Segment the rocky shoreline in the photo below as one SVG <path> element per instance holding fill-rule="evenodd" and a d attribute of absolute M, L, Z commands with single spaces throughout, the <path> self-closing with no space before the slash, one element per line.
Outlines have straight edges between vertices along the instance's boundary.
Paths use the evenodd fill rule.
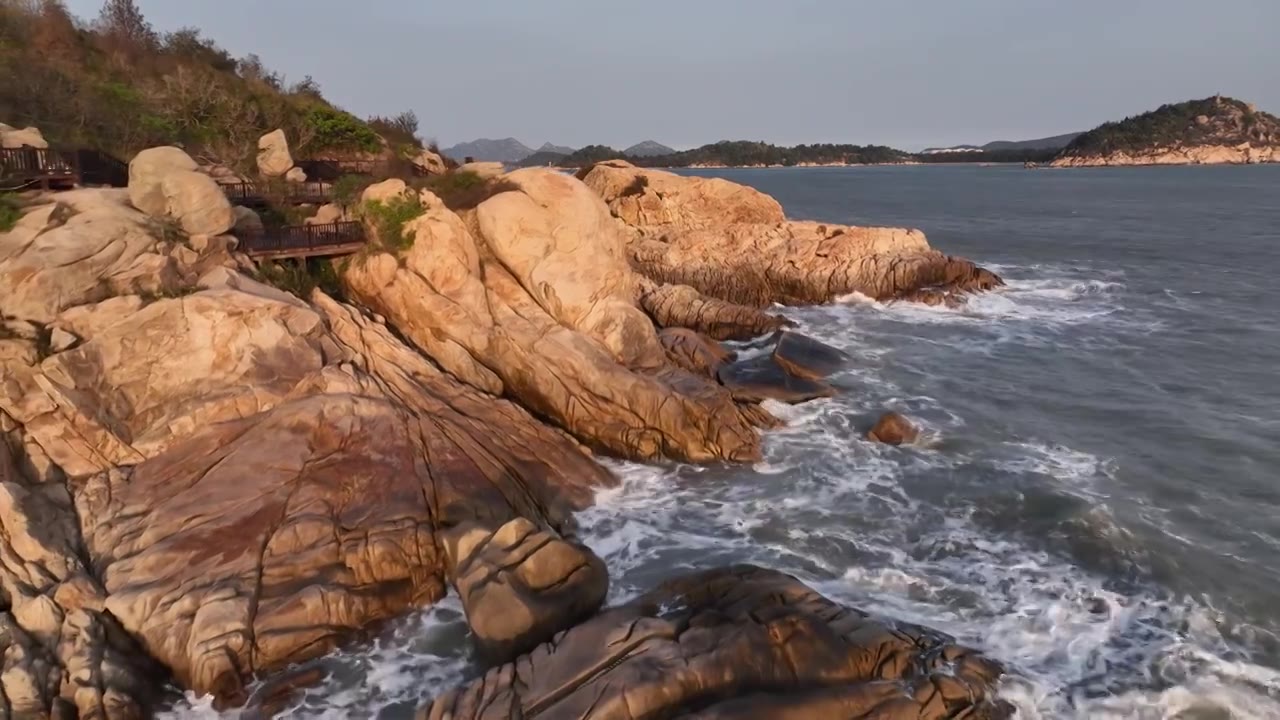
<path fill-rule="evenodd" d="M 1246 143 L 1238 146 L 1214 145 L 1156 149 L 1142 153 L 1119 152 L 1107 155 L 1075 156 L 1060 157 L 1049 165 L 1055 168 L 1129 166 L 1182 165 L 1236 165 L 1280 163 L 1280 146 L 1253 146 Z"/>
<path fill-rule="evenodd" d="M 14 229 L 0 235 L 0 630 L 5 649 L 0 681 L 0 717 L 146 718 L 175 687 L 213 696 L 222 708 L 248 703 L 253 687 L 388 620 L 457 592 L 487 675 L 434 701 L 423 696 L 422 718 L 695 717 L 1003 717 L 1009 710 L 993 696 L 1000 666 L 928 629 L 871 619 L 827 600 L 787 575 L 752 567 L 714 569 L 671 581 L 632 603 L 602 611 L 609 571 L 575 536 L 573 514 L 615 480 L 592 453 L 649 461 L 744 462 L 760 458 L 761 432 L 778 424 L 761 401 L 800 402 L 836 392 L 824 379 L 848 362 L 839 352 L 787 330 L 772 304 L 822 303 L 855 291 L 883 301 L 957 302 L 1001 283 L 990 271 L 932 249 L 918 230 L 850 227 L 788 220 L 774 199 L 742 185 L 607 162 L 569 176 L 540 168 L 487 177 L 485 196 L 463 208 L 393 179 L 366 188 L 362 203 L 407 203 L 419 208 L 396 243 L 366 216 L 372 244 L 338 265 L 344 299 L 315 290 L 303 298 L 264 283 L 234 235 L 251 212 L 231 206 L 215 182 L 178 148 L 155 148 L 131 160 L 128 190 L 86 189 L 30 197 Z M 770 351 L 741 361 L 720 341 L 767 337 Z"/>

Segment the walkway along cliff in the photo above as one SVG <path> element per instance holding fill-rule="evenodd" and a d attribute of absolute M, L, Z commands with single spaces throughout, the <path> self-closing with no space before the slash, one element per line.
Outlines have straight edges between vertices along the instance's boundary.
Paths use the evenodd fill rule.
<path fill-rule="evenodd" d="M 760 433 L 779 424 L 759 403 L 770 398 L 796 402 L 836 392 L 824 379 L 848 361 L 839 352 L 789 331 L 771 305 L 822 302 L 855 291 L 883 300 L 951 302 L 1000 284 L 992 273 L 931 249 L 919 230 L 839 227 L 787 220 L 774 199 L 736 184 L 605 163 L 574 177 L 534 168 L 466 182 L 484 190 L 461 202 L 393 180 L 368 187 L 353 215 L 364 219 L 368 243 L 337 265 L 345 300 L 316 291 L 302 298 L 263 283 L 235 234 L 250 235 L 254 220 L 177 148 L 157 148 L 132 159 L 128 189 L 82 189 L 32 197 L 0 243 L 0 718 L 147 718 L 176 685 L 234 707 L 250 700 L 253 683 L 359 636 L 358 631 L 458 592 L 487 675 L 421 708 L 428 718 L 825 717 L 1003 717 L 1007 708 L 992 696 L 1000 666 L 926 628 L 877 621 L 825 599 L 788 575 L 753 567 L 715 569 L 673 580 L 629 604 L 603 611 L 608 569 L 574 534 L 573 513 L 614 480 L 592 453 L 650 461 L 743 462 L 760 458 Z M 771 336 L 772 351 L 741 361 L 719 341 Z M 393 229 L 373 209 L 413 207 Z"/>

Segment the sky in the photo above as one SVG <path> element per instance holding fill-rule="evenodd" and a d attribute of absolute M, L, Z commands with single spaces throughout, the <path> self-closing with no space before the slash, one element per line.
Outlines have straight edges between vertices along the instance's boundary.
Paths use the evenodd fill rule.
<path fill-rule="evenodd" d="M 137 0 L 158 31 L 196 26 L 237 57 L 253 53 L 292 82 L 311 74 L 331 101 L 360 116 L 415 110 L 424 135 L 445 146 L 481 137 L 515 137 L 535 149 L 545 141 L 574 147 L 599 143 L 621 148 L 649 138 L 680 149 L 724 139 L 761 140 L 781 144 L 828 142 L 883 144 L 909 150 L 964 143 L 1027 139 L 1082 130 L 1167 103 L 1224 93 L 1280 115 L 1280 0 L 604 0 Z M 68 6 L 80 17 L 95 18 L 101 0 L 68 0 Z"/>

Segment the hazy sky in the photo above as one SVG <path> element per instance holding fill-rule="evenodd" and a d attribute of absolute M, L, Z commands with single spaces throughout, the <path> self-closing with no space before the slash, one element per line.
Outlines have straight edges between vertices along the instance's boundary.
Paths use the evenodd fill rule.
<path fill-rule="evenodd" d="M 782 144 L 813 142 L 881 143 L 906 148 L 1042 136 L 1083 129 L 1169 102 L 1222 93 L 1257 103 L 1263 109 L 1280 114 L 1280 0 L 507 0 L 138 0 L 157 29 L 198 26 L 236 56 L 254 52 L 292 81 L 311 74 L 332 101 L 361 116 L 416 110 L 424 133 L 446 145 L 479 137 L 515 137 L 534 147 L 545 141 L 576 146 L 598 142 L 619 147 L 650 138 L 681 148 L 721 139 L 764 140 Z M 68 5 L 83 18 L 96 16 L 100 0 L 69 0 Z"/>

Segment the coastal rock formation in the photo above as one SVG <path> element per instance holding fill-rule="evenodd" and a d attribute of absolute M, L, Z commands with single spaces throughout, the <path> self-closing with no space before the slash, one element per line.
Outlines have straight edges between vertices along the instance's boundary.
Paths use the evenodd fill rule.
<path fill-rule="evenodd" d="M 286 175 L 294 166 L 294 160 L 291 154 L 286 136 L 283 130 L 278 129 L 261 137 L 258 142 L 258 153 L 256 159 L 258 170 L 264 177 L 278 177 Z"/>
<path fill-rule="evenodd" d="M 584 182 L 604 198 L 614 215 L 633 229 L 627 248 L 631 266 L 658 284 L 687 285 L 710 297 L 750 307 L 764 307 L 772 303 L 795 304 L 823 303 L 854 292 L 879 300 L 945 298 L 962 293 L 988 290 L 1001 284 L 1000 278 L 964 259 L 949 257 L 930 248 L 921 231 L 897 228 L 866 228 L 785 220 L 775 200 L 752 189 L 723 180 L 686 177 L 662 171 L 637 168 L 619 160 L 594 165 L 583 174 Z"/>
<path fill-rule="evenodd" d="M 669 361 L 673 364 L 694 373 L 714 379 L 725 364 L 734 360 L 736 354 L 727 350 L 717 342 L 690 329 L 677 327 L 665 329 L 659 332 L 658 336 Z"/>
<path fill-rule="evenodd" d="M 621 160 L 609 160 L 585 169 L 580 175 L 584 182 L 606 200 L 613 215 L 636 227 L 676 226 L 689 229 L 712 228 L 733 223 L 780 223 L 786 220 L 781 205 L 773 198 L 752 188 L 722 179 L 680 176 L 669 172 L 641 169 Z"/>
<path fill-rule="evenodd" d="M 686 285 L 659 284 L 641 278 L 639 304 L 660 328 L 690 328 L 717 340 L 746 340 L 777 331 L 789 323 L 784 317 L 764 312 L 757 308 L 734 304 L 703 295 L 693 288 Z"/>
<path fill-rule="evenodd" d="M 424 193 L 425 213 L 405 226 L 415 241 L 397 257 L 391 251 L 371 253 L 348 264 L 342 278 L 351 295 L 391 320 L 409 340 L 459 379 L 487 392 L 505 394 L 589 444 L 621 456 L 639 459 L 746 460 L 759 457 L 759 439 L 754 428 L 724 389 L 667 364 L 653 325 L 634 304 L 635 287 L 605 205 L 576 179 L 543 169 L 526 169 L 506 177 L 517 190 L 498 194 L 478 205 L 471 219 L 476 231 L 429 193 Z"/>
<path fill-rule="evenodd" d="M 307 174 L 300 167 L 294 167 L 285 173 L 285 177 L 286 181 L 297 184 L 306 183 L 308 179 Z"/>
<path fill-rule="evenodd" d="M 1156 110 L 1102 125 L 1075 138 L 1051 164 L 1055 167 L 1084 167 L 1142 165 L 1247 164 L 1280 162 L 1280 119 L 1240 100 L 1222 96 L 1165 105 Z"/>
<path fill-rule="evenodd" d="M 1178 147 L 1156 148 L 1139 152 L 1119 151 L 1102 155 L 1069 156 L 1057 158 L 1051 163 L 1052 167 L 1068 168 L 1089 167 L 1165 165 L 1195 165 L 1280 163 L 1280 143 L 1273 146 L 1255 146 L 1249 142 L 1234 146 L 1220 145 L 1205 145 L 1193 147 Z"/>
<path fill-rule="evenodd" d="M 590 717 L 599 720 L 631 720 L 642 717 L 685 717 L 723 720 L 757 718 L 904 718 L 938 720 L 966 717 L 993 720 L 1012 716 L 1012 708 L 994 698 L 995 684 L 1003 671 L 997 663 L 958 645 L 945 635 L 918 626 L 880 623 L 861 612 L 830 601 L 787 575 L 749 565 L 702 572 L 676 579 L 626 605 L 599 614 L 513 662 L 492 669 L 471 684 L 445 694 L 418 711 L 423 720 L 514 720 L 536 716 L 544 720 Z"/>
<path fill-rule="evenodd" d="M 733 224 L 713 230 L 674 231 L 654 237 L 643 236 L 629 245 L 632 266 L 655 282 L 690 285 L 705 295 L 748 306 L 763 307 L 771 303 L 796 304 L 822 303 L 855 292 L 881 301 L 909 297 L 927 288 L 946 293 L 988 290 L 1001 284 L 998 277 L 966 260 L 946 256 L 931 249 L 920 231 L 894 228 L 858 228 L 794 221 L 780 224 Z"/>
<path fill-rule="evenodd" d="M 317 294 L 308 302 L 236 273 L 225 243 L 206 238 L 197 252 L 132 208 L 124 191 L 79 190 L 28 210 L 12 233 L 0 234 L 0 308 L 5 318 L 0 336 L 0 634 L 5 660 L 0 679 L 0 713 L 24 717 L 145 718 L 167 678 L 226 703 L 239 702 L 251 678 L 321 654 L 352 633 L 439 598 L 454 575 L 444 547 L 446 529 L 467 526 L 492 534 L 519 517 L 537 528 L 507 556 L 488 555 L 472 564 L 506 562 L 488 581 L 470 585 L 477 625 L 522 603 L 533 614 L 527 642 L 539 642 L 578 617 L 556 608 L 571 606 L 570 590 L 585 614 L 602 599 L 604 575 L 591 552 L 572 542 L 572 510 L 588 505 L 596 488 L 614 481 L 580 446 L 520 408 L 455 381 L 365 313 Z M 155 279 L 161 267 L 173 281 L 159 293 L 138 289 L 137 277 Z M 564 547 L 574 548 L 591 573 L 563 563 Z"/>

